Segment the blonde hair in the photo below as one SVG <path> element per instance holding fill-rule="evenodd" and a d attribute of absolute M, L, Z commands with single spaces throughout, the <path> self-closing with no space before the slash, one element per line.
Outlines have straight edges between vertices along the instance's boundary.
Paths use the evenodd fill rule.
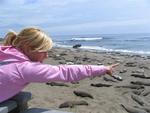
<path fill-rule="evenodd" d="M 16 32 L 12 31 L 7 33 L 5 37 L 4 45 L 7 45 L 5 46 L 11 45 L 18 48 L 22 49 L 25 47 L 23 46 L 28 46 L 30 47 L 32 51 L 36 51 L 40 52 L 47 51 L 52 48 L 52 39 L 45 34 L 44 32 L 39 29 L 34 27 L 29 27 L 31 28 L 26 28 L 21 31 L 19 31 L 21 32 L 17 34 Z"/>

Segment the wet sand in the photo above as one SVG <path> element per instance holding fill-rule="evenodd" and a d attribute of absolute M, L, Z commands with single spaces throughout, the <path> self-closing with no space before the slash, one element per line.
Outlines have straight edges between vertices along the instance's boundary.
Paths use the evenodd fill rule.
<path fill-rule="evenodd" d="M 76 113 L 128 113 L 122 106 L 123 104 L 125 107 L 129 106 L 135 109 L 134 105 L 135 106 L 139 106 L 138 110 L 142 110 L 143 106 L 150 106 L 150 94 L 147 92 L 150 91 L 149 85 L 150 81 L 149 76 L 150 78 L 150 57 L 148 56 L 133 55 L 116 53 L 104 52 L 90 51 L 78 49 L 53 48 L 49 53 L 49 58 L 43 62 L 50 65 L 66 64 L 80 64 L 103 65 L 108 65 L 116 63 L 121 63 L 115 70 L 114 74 L 121 76 L 123 80 L 121 81 L 113 78 L 108 75 L 92 78 L 87 78 L 76 83 L 65 83 L 65 85 L 55 86 L 51 86 L 50 84 L 42 83 L 33 83 L 28 86 L 24 90 L 32 93 L 33 99 L 29 103 L 29 107 L 39 107 L 51 109 L 56 109 L 64 111 L 70 111 Z M 81 105 L 76 105 L 64 108 L 59 108 L 60 104 L 61 104 L 67 101 L 74 101 L 79 102 L 83 101 L 89 104 Z M 86 97 L 81 97 L 74 94 L 74 91 L 79 91 L 84 92 L 89 94 L 94 98 Z M 95 87 L 90 84 L 97 84 L 99 83 L 110 85 L 110 87 Z M 142 99 L 143 105 L 138 102 L 134 97 Z M 140 84 L 139 81 L 143 81 Z"/>

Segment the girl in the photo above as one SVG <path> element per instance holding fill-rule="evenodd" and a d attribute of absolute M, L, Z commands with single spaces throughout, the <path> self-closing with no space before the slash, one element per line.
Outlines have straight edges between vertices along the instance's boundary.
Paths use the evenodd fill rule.
<path fill-rule="evenodd" d="M 98 76 L 106 74 L 112 75 L 113 68 L 117 66 L 117 64 L 116 64 L 109 66 L 86 65 L 61 65 L 55 66 L 46 64 L 42 64 L 43 60 L 48 57 L 48 50 L 52 48 L 52 42 L 51 38 L 47 36 L 44 32 L 37 28 L 31 27 L 33 28 L 27 28 L 23 29 L 20 33 L 10 32 L 5 36 L 4 46 L 0 46 L 0 102 L 2 102 L 12 97 L 18 93 L 26 86 L 30 83 L 33 82 L 37 82 L 44 83 L 52 81 L 58 81 L 67 82 L 78 81 L 87 77 L 94 76 Z"/>

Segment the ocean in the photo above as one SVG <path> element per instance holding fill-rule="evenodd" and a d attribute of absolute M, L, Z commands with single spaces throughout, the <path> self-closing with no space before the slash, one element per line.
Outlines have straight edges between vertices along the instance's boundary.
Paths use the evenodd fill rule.
<path fill-rule="evenodd" d="M 110 52 L 118 52 L 122 53 L 137 54 L 150 55 L 150 33 L 145 34 L 140 33 L 142 34 L 107 34 L 99 35 L 101 34 L 85 35 L 58 35 L 52 36 L 52 37 L 54 44 L 55 47 L 59 47 L 72 48 L 73 46 L 74 45 L 79 44 L 83 45 L 79 48 L 91 50 L 103 51 Z"/>

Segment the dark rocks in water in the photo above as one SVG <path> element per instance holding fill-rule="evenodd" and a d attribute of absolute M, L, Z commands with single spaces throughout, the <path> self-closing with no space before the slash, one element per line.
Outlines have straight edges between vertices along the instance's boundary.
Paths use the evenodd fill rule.
<path fill-rule="evenodd" d="M 132 107 L 127 105 L 126 106 L 122 104 L 120 105 L 129 113 L 148 113 L 144 110 L 139 108 Z"/>
<path fill-rule="evenodd" d="M 86 92 L 80 91 L 74 91 L 73 93 L 77 96 L 84 97 L 88 97 L 93 99 L 93 96 L 90 94 Z"/>
<path fill-rule="evenodd" d="M 72 47 L 74 48 L 78 48 L 82 46 L 81 44 L 77 44 Z"/>
<path fill-rule="evenodd" d="M 62 83 L 51 82 L 47 82 L 49 83 L 45 83 L 48 85 L 55 86 L 62 86 L 69 87 L 69 85 Z"/>
<path fill-rule="evenodd" d="M 85 101 L 67 101 L 59 105 L 59 108 L 69 108 L 67 107 L 72 108 L 77 105 L 86 105 L 87 107 L 88 103 Z"/>
<path fill-rule="evenodd" d="M 91 86 L 98 87 L 109 87 L 113 85 L 108 84 L 98 83 L 96 84 L 91 84 Z"/>

